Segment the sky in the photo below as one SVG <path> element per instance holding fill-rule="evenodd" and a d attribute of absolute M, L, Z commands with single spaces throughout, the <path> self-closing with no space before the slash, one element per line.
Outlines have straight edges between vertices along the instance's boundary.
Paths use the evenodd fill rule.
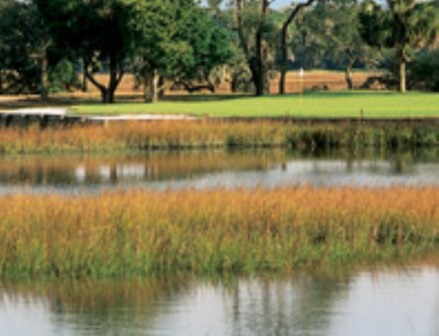
<path fill-rule="evenodd" d="M 270 6 L 273 8 L 283 8 L 290 5 L 293 2 L 305 2 L 305 0 L 274 0 L 273 4 Z M 201 2 L 202 4 L 204 0 Z"/>
<path fill-rule="evenodd" d="M 289 5 L 292 1 L 290 0 L 275 0 L 272 6 L 274 7 L 272 8 L 281 8 Z"/>

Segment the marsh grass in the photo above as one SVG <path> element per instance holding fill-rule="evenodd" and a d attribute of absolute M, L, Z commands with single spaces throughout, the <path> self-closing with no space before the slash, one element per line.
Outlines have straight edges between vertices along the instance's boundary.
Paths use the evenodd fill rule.
<path fill-rule="evenodd" d="M 160 149 L 226 148 L 280 147 L 296 149 L 357 148 L 377 148 L 381 149 L 410 148 L 439 145 L 439 129 L 436 125 L 406 123 L 382 124 L 345 123 L 331 124 L 303 124 L 269 121 L 162 121 L 158 122 L 132 122 L 103 125 L 69 126 L 71 127 L 41 129 L 35 126 L 23 129 L 17 128 L 0 128 L 0 154 L 80 152 L 112 152 L 145 151 Z"/>
<path fill-rule="evenodd" d="M 211 275 L 220 274 L 245 274 L 263 272 L 287 272 L 305 267 L 397 260 L 433 250 L 439 245 L 439 187 L 413 188 L 364 189 L 348 188 L 316 189 L 304 187 L 269 191 L 263 190 L 251 191 L 235 190 L 147 192 L 143 191 L 107 193 L 95 196 L 74 197 L 17 195 L 0 197 L 0 278 L 100 278 L 120 276 L 143 276 L 184 273 Z"/>

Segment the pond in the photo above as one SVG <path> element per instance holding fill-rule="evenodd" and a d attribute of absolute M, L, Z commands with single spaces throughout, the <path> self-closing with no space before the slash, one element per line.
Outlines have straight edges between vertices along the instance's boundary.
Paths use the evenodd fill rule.
<path fill-rule="evenodd" d="M 301 154 L 279 150 L 258 150 L 238 152 L 218 151 L 158 152 L 148 154 L 109 156 L 36 156 L 0 157 L 0 193 L 5 194 L 18 193 L 46 193 L 57 192 L 74 194 L 97 192 L 101 190 L 139 188 L 149 189 L 210 188 L 218 187 L 229 188 L 254 188 L 259 187 L 270 188 L 301 185 L 326 186 L 364 186 L 373 187 L 397 185 L 419 186 L 426 185 L 439 185 L 439 149 L 435 149 L 425 152 L 416 152 L 361 154 L 351 154 L 340 152 L 313 154 Z"/>
<path fill-rule="evenodd" d="M 384 269 L 326 275 L 322 273 L 310 273 L 293 275 L 287 278 L 226 279 L 216 280 L 176 279 L 55 283 L 22 285 L 4 283 L 0 287 L 0 323 L 2 334 L 43 336 L 54 335 L 253 335 L 368 336 L 372 335 L 431 336 L 439 334 L 439 263 L 435 265 Z"/>
<path fill-rule="evenodd" d="M 253 335 L 356 336 L 383 335 L 414 336 L 439 335 L 439 260 L 434 258 L 427 265 L 397 266 L 375 270 L 339 271 L 334 269 L 329 272 L 310 271 L 285 277 L 224 278 L 218 279 L 183 278 L 93 281 L 68 281 L 10 283 L 0 280 L 0 335 L 13 335 Z M 306 185 L 322 187 L 339 186 L 361 186 L 374 187 L 398 185 L 417 186 L 439 186 L 439 148 L 426 151 L 383 153 L 348 153 L 344 152 L 300 153 L 278 150 L 157 152 L 145 154 L 116 155 L 32 156 L 0 156 L 0 194 L 31 193 L 56 193 L 72 195 L 91 194 L 106 190 L 144 188 L 161 190 L 187 188 L 271 188 Z"/>

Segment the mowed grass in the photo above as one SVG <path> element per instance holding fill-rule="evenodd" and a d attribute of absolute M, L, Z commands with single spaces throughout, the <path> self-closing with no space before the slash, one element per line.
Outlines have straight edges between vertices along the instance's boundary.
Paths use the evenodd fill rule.
<path fill-rule="evenodd" d="M 310 93 L 281 96 L 275 95 L 260 97 L 239 97 L 227 99 L 215 99 L 211 96 L 205 95 L 206 101 L 201 101 L 197 95 L 197 101 L 161 102 L 154 104 L 132 103 L 118 103 L 111 105 L 94 104 L 88 105 L 76 105 L 71 108 L 72 113 L 87 114 L 185 114 L 195 116 L 222 117 L 280 117 L 284 116 L 297 117 L 330 118 L 356 118 L 361 116 L 367 118 L 406 118 L 439 117 L 439 94 L 425 93 L 410 93 L 404 94 L 385 92 L 326 92 L 322 93 Z"/>
<path fill-rule="evenodd" d="M 400 187 L 375 189 L 343 188 L 318 189 L 302 187 L 273 190 L 222 190 L 200 191 L 190 190 L 159 192 L 144 191 L 118 192 L 89 196 L 65 197 L 57 195 L 38 196 L 20 195 L 0 197 L 0 278 L 35 278 L 58 277 L 71 278 L 129 276 L 144 276 L 185 272 L 197 274 L 219 274 L 223 273 L 244 274 L 259 272 L 288 272 L 303 267 L 393 261 L 434 251 L 439 246 L 439 187 L 412 188 Z"/>

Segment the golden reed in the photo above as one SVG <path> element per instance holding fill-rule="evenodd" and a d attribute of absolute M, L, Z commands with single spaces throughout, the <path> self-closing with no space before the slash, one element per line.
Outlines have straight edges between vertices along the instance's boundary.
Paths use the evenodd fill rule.
<path fill-rule="evenodd" d="M 227 147 L 284 147 L 297 148 L 360 147 L 391 148 L 398 147 L 439 146 L 439 131 L 436 126 L 404 124 L 363 124 L 358 122 L 330 124 L 321 123 L 311 124 L 288 123 L 279 121 L 266 121 L 256 120 L 252 122 L 236 121 L 214 121 L 174 121 L 109 123 L 105 125 L 82 125 L 41 129 L 36 126 L 22 129 L 18 128 L 0 128 L 0 154 L 72 152 L 142 151 L 156 149 L 204 148 Z"/>
<path fill-rule="evenodd" d="M 223 190 L 197 191 L 191 190 L 160 192 L 142 191 L 103 193 L 99 195 L 71 197 L 57 195 L 41 196 L 20 195 L 0 197 L 0 276 L 4 278 L 97 277 L 144 275 L 185 272 L 201 274 L 263 272 L 268 271 L 287 272 L 300 267 L 357 262 L 372 262 L 413 256 L 437 248 L 439 241 L 439 187 L 412 188 L 406 187 L 378 188 L 337 188 L 319 189 L 302 187 L 276 190 Z"/>

